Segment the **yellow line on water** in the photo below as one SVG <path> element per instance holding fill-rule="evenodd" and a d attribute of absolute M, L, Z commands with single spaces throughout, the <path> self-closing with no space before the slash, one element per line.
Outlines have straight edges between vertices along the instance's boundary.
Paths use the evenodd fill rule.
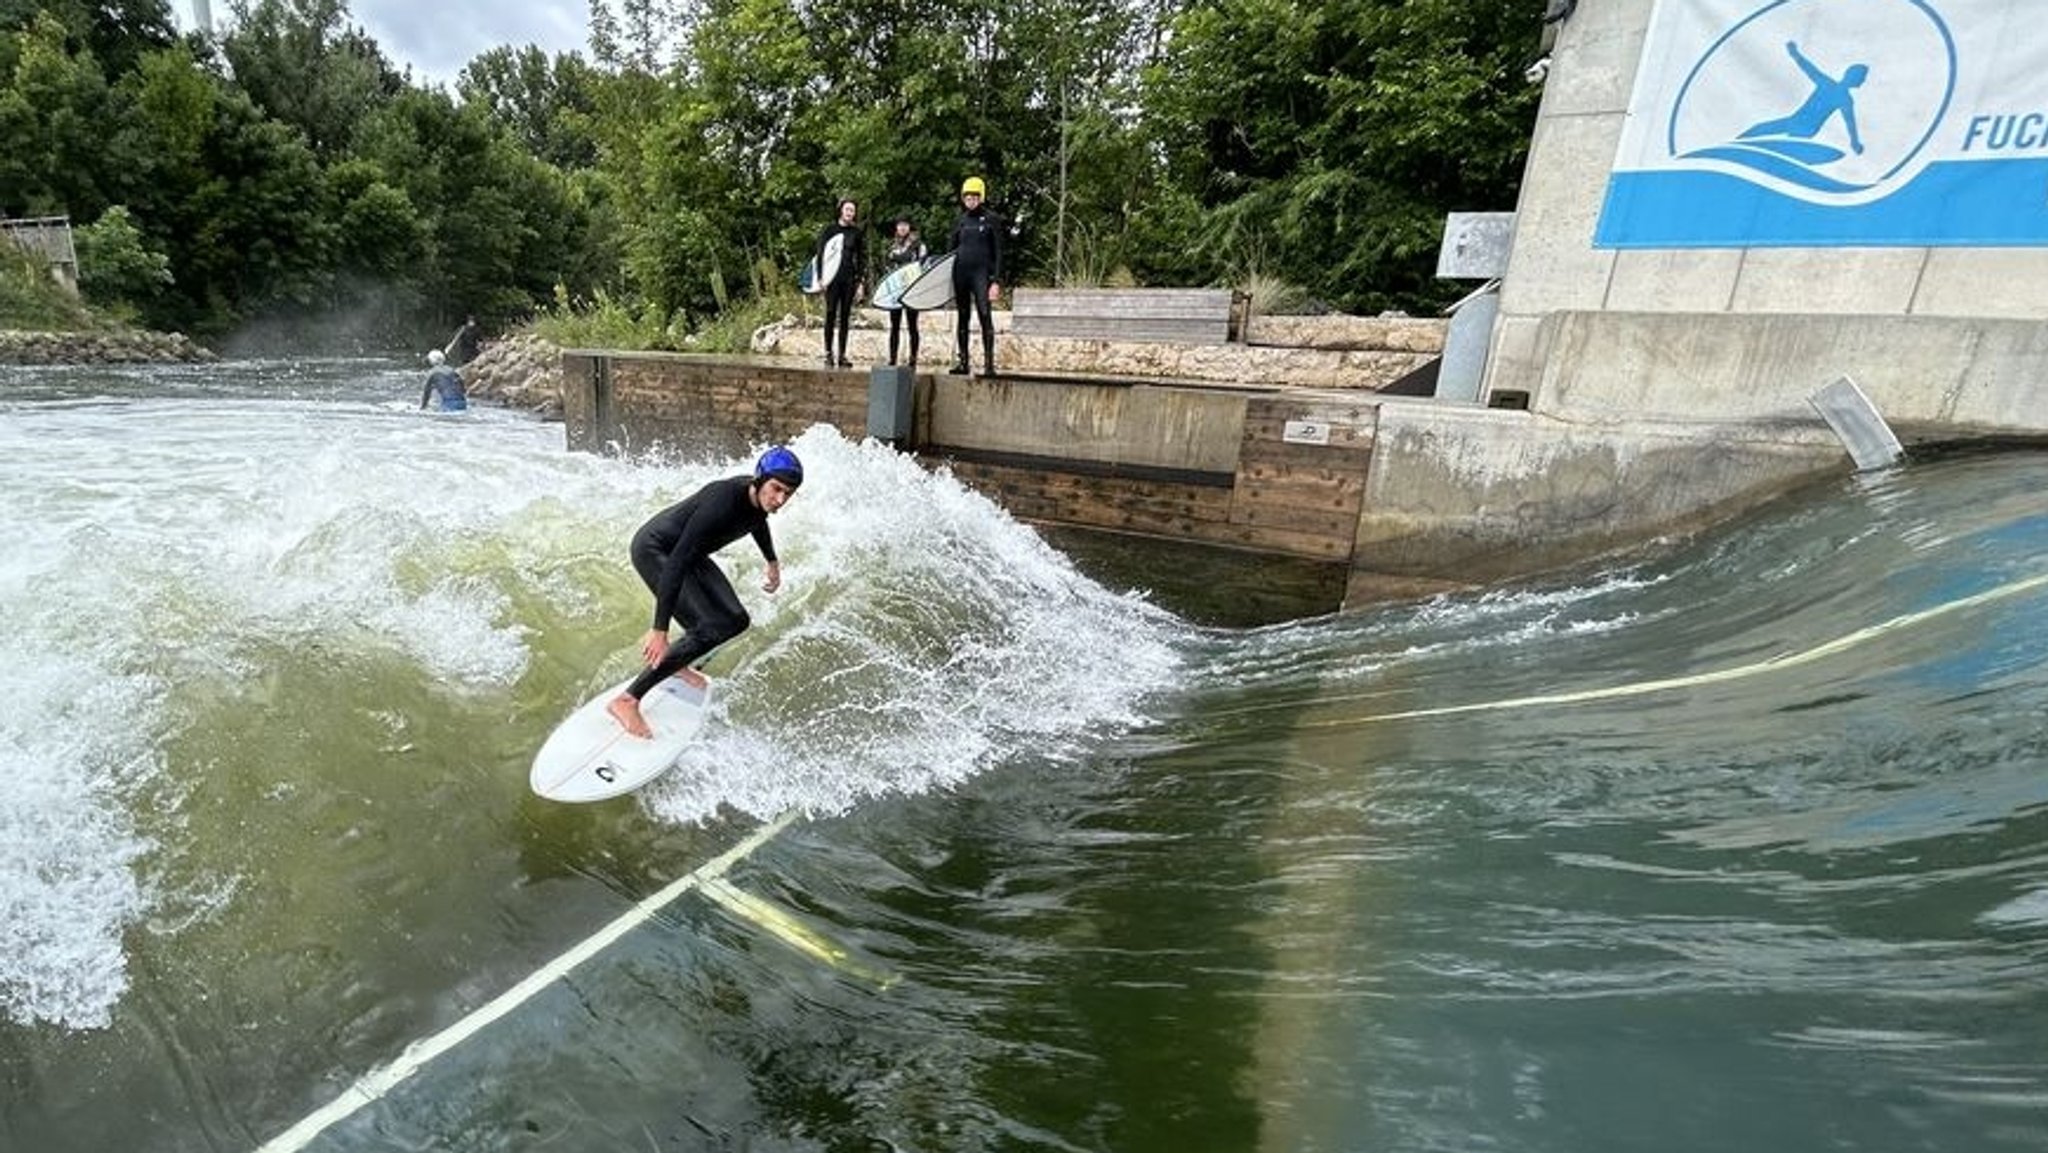
<path fill-rule="evenodd" d="M 420 1069 L 482 1030 L 655 916 L 662 909 L 688 891 L 717 885 L 730 889 L 723 875 L 787 828 L 797 817 L 793 810 L 775 818 L 714 859 L 637 903 L 634 907 L 495 998 L 441 1032 L 409 1046 L 395 1061 L 362 1077 L 336 1099 L 261 1146 L 256 1153 L 297 1153 L 325 1130 L 387 1094 Z"/>
<path fill-rule="evenodd" d="M 775 904 L 738 888 L 723 879 L 715 879 L 702 886 L 704 895 L 800 952 L 828 966 L 849 974 L 886 991 L 897 979 L 893 973 L 875 969 L 853 958 L 849 951 L 803 923 Z"/>
<path fill-rule="evenodd" d="M 1922 610 L 1895 617 L 1809 648 L 1734 667 L 1690 675 L 1602 688 L 1412 710 L 1362 717 L 1305 722 L 1301 728 L 1342 728 L 1392 721 L 1620 699 L 1762 675 L 1818 661 L 1894 632 L 1909 628 L 1940 616 L 1998 601 L 2048 585 L 2048 574 L 2040 574 Z"/>

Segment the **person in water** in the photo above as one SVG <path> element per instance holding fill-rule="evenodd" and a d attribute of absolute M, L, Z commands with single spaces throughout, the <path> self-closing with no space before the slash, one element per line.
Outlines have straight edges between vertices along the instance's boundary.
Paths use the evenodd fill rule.
<path fill-rule="evenodd" d="M 439 411 L 464 411 L 467 407 L 465 389 L 459 373 L 452 367 L 446 364 L 443 352 L 437 349 L 427 353 L 430 370 L 426 379 L 419 407 L 423 410 L 427 409 L 430 400 L 439 397 L 435 406 Z"/>
<path fill-rule="evenodd" d="M 652 737 L 639 702 L 661 682 L 674 675 L 700 691 L 708 682 L 693 666 L 748 628 L 752 620 L 711 554 L 744 535 L 751 535 L 766 563 L 763 590 L 773 595 L 780 587 L 781 573 L 767 518 L 783 507 L 803 483 L 802 463 L 789 448 L 775 445 L 759 458 L 751 476 L 741 475 L 712 482 L 648 520 L 631 539 L 631 561 L 655 598 L 652 623 L 639 645 L 648 668 L 608 705 L 608 711 L 633 737 Z M 671 644 L 668 630 L 672 622 L 682 624 L 684 633 Z"/>
<path fill-rule="evenodd" d="M 1863 63 L 1850 64 L 1839 80 L 1828 75 L 1802 54 L 1794 41 L 1784 44 L 1792 59 L 1813 86 L 1811 93 L 1799 107 L 1786 116 L 1758 123 L 1740 134 L 1740 139 L 1783 137 L 1813 140 L 1833 117 L 1840 115 L 1853 152 L 1860 155 L 1864 150 L 1855 115 L 1855 88 L 1862 86 L 1868 78 L 1869 68 Z"/>
<path fill-rule="evenodd" d="M 986 187 L 982 178 L 974 175 L 963 182 L 960 196 L 962 211 L 954 225 L 950 239 L 954 260 L 952 271 L 957 312 L 956 357 L 951 372 L 965 375 L 969 370 L 970 318 L 979 318 L 983 356 L 982 376 L 994 374 L 994 336 L 991 305 L 1000 294 L 1002 222 L 984 207 Z"/>

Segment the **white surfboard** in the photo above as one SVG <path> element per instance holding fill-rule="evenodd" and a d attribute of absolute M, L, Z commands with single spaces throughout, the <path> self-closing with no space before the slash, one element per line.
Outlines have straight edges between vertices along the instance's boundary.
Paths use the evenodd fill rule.
<path fill-rule="evenodd" d="M 936 258 L 926 257 L 920 260 L 908 262 L 892 270 L 879 283 L 871 299 L 874 307 L 886 310 L 900 309 L 902 295 L 924 272 Z"/>
<path fill-rule="evenodd" d="M 696 690 L 675 676 L 656 685 L 641 701 L 642 714 L 655 734 L 649 739 L 632 737 L 607 711 L 608 704 L 631 683 L 630 678 L 584 703 L 549 736 L 535 757 L 529 778 L 533 792 L 551 800 L 575 803 L 612 799 L 645 785 L 672 767 L 702 726 L 708 709 L 710 692 Z"/>
<path fill-rule="evenodd" d="M 821 293 L 835 278 L 842 262 L 845 234 L 837 233 L 826 240 L 823 249 L 822 260 L 814 255 L 800 277 L 800 290 L 808 294 Z"/>
<path fill-rule="evenodd" d="M 948 253 L 935 260 L 899 296 L 900 306 L 918 311 L 926 311 L 944 307 L 952 302 L 954 294 L 952 272 L 955 258 L 953 253 Z"/>

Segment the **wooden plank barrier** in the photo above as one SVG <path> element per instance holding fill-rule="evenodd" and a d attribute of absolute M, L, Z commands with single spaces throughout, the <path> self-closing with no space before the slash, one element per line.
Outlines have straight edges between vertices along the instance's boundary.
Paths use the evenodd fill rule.
<path fill-rule="evenodd" d="M 1017 336 L 1128 342 L 1159 342 L 1217 344 L 1229 343 L 1232 333 L 1234 293 L 1227 289 L 1044 289 L 1018 288 L 1012 298 L 1011 332 Z"/>

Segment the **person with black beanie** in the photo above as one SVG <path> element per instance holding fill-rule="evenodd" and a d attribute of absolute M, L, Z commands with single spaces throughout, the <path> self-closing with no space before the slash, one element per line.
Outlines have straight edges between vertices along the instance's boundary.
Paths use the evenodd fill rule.
<path fill-rule="evenodd" d="M 817 266 L 822 270 L 826 263 L 825 254 L 828 243 L 836 236 L 842 237 L 839 265 L 823 289 L 825 300 L 824 359 L 826 366 L 850 367 L 851 362 L 846 355 L 851 314 L 866 263 L 864 247 L 864 227 L 856 222 L 858 210 L 856 200 L 844 199 L 839 202 L 837 220 L 821 232 L 816 247 Z"/>

